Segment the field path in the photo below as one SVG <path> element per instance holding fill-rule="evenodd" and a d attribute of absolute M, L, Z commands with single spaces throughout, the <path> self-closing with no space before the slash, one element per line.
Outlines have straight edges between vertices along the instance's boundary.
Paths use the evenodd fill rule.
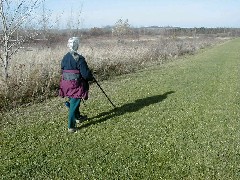
<path fill-rule="evenodd" d="M 52 99 L 47 102 L 24 108 L 20 108 L 2 115 L 1 130 L 1 163 L 0 167 L 2 179 L 134 179 L 240 179 L 240 39 L 236 39 L 203 51 L 198 54 L 177 60 L 163 66 L 157 66 L 142 70 L 132 74 L 120 76 L 100 83 L 111 99 L 119 107 L 114 110 L 96 85 L 92 85 L 90 97 L 86 104 L 81 106 L 82 112 L 90 117 L 89 121 L 79 125 L 79 131 L 74 134 L 67 134 L 67 109 L 63 104 L 64 100 L 57 98 Z"/>

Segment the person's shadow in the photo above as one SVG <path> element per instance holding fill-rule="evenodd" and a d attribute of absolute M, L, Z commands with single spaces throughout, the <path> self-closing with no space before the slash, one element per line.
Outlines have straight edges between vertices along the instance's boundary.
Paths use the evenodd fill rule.
<path fill-rule="evenodd" d="M 81 126 L 80 129 L 88 127 L 105 121 L 114 117 L 120 116 L 128 112 L 135 112 L 143 108 L 152 104 L 158 103 L 166 99 L 169 94 L 175 93 L 175 91 L 170 91 L 161 95 L 157 95 L 135 100 L 135 102 L 122 105 L 121 107 L 118 107 L 109 111 L 100 113 L 100 114 L 96 116 L 89 119 L 88 118 L 88 123 Z M 95 121 L 94 120 L 94 119 L 99 119 Z"/>

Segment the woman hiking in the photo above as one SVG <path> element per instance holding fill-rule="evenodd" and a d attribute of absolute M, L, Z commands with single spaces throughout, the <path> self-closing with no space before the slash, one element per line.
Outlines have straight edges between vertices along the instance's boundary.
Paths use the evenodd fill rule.
<path fill-rule="evenodd" d="M 69 108 L 68 121 L 68 132 L 72 132 L 72 133 L 77 131 L 76 125 L 76 121 L 82 122 L 83 121 L 87 119 L 87 116 L 84 116 L 80 114 L 80 109 L 79 111 L 81 99 L 86 100 L 88 99 L 88 94 L 89 86 L 88 81 L 92 81 L 95 79 L 94 78 L 83 56 L 77 53 L 77 51 L 79 47 L 80 41 L 78 37 L 73 37 L 68 40 L 68 44 L 67 45 L 69 49 L 69 51 L 63 58 L 61 63 L 62 77 L 60 83 L 59 95 L 62 97 L 68 97 L 70 102 L 66 102 L 66 104 Z"/>

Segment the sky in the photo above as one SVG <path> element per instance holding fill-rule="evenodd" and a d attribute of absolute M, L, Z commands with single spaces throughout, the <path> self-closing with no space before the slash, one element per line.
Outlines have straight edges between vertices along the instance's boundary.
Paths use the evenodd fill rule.
<path fill-rule="evenodd" d="M 129 24 L 134 27 L 158 26 L 162 27 L 167 26 L 188 28 L 195 27 L 227 27 L 240 28 L 240 0 L 45 0 L 46 8 L 50 9 L 53 16 L 61 17 L 62 23 L 71 17 L 76 21 L 81 19 L 82 28 L 103 27 L 109 25 L 114 25 L 119 19 L 128 20 Z M 80 19 L 76 16 L 80 14 Z"/>

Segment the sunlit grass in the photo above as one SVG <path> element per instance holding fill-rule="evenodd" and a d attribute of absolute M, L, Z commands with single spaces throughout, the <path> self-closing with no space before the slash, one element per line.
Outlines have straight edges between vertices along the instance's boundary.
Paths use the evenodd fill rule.
<path fill-rule="evenodd" d="M 74 134 L 67 133 L 67 108 L 63 106 L 64 99 L 55 98 L 41 104 L 36 104 L 30 107 L 16 109 L 1 115 L 1 163 L 0 167 L 2 179 L 147 179 L 239 179 L 240 175 L 240 131 L 239 112 L 240 106 L 239 91 L 240 43 L 238 39 L 188 58 L 175 61 L 164 66 L 157 66 L 136 72 L 132 74 L 120 76 L 100 83 L 111 99 L 118 107 L 115 111 L 96 85 L 92 84 L 90 98 L 85 105 L 81 105 L 82 113 L 87 114 L 90 120 L 78 126 L 80 130 Z"/>

